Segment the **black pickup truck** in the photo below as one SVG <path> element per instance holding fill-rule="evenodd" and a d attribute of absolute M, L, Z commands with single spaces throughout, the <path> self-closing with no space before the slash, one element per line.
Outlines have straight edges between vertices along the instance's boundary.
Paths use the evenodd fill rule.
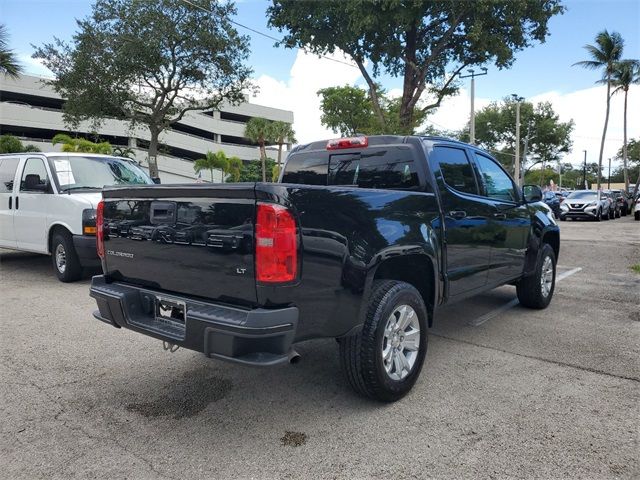
<path fill-rule="evenodd" d="M 410 390 L 421 370 L 427 347 L 427 331 L 438 307 L 507 284 L 515 285 L 521 305 L 545 309 L 553 295 L 560 234 L 552 213 L 542 202 L 539 187 L 518 188 L 510 176 L 486 151 L 453 140 L 432 137 L 372 136 L 316 142 L 292 148 L 278 183 L 155 185 L 106 189 L 97 212 L 98 251 L 105 274 L 92 278 L 91 295 L 99 305 L 94 317 L 119 328 L 123 327 L 165 341 L 165 348 L 186 347 L 211 357 L 251 365 L 273 365 L 299 359 L 293 345 L 307 339 L 334 338 L 338 341 L 341 366 L 356 392 L 384 401 L 396 401 Z"/>

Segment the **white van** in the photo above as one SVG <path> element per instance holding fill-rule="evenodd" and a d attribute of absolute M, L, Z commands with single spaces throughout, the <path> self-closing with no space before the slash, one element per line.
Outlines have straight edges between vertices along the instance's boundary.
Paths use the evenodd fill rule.
<path fill-rule="evenodd" d="M 130 159 L 88 153 L 28 153 L 0 155 L 0 248 L 39 253 L 51 255 L 55 272 L 61 281 L 68 282 L 81 278 L 83 267 L 94 267 L 100 264 L 96 249 L 95 209 L 101 198 L 101 191 L 104 186 L 126 184 L 149 184 L 154 183 L 146 172 Z"/>

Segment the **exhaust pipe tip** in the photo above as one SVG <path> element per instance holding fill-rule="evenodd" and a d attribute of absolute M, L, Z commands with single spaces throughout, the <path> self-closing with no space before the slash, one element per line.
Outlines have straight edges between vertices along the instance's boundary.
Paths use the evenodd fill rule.
<path fill-rule="evenodd" d="M 290 364 L 296 364 L 300 362 L 301 358 L 300 354 L 296 351 L 292 349 L 289 353 L 288 358 Z"/>

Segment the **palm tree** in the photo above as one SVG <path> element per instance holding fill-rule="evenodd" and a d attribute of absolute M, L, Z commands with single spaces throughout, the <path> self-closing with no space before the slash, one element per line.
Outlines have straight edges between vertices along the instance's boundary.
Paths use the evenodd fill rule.
<path fill-rule="evenodd" d="M 624 41 L 621 35 L 616 32 L 609 33 L 606 29 L 597 34 L 595 39 L 596 45 L 584 45 L 591 58 L 590 60 L 581 61 L 574 64 L 592 70 L 603 70 L 603 74 L 602 83 L 606 82 L 607 87 L 606 110 L 605 120 L 601 142 L 599 157 L 599 168 L 597 180 L 597 187 L 599 192 L 601 188 L 601 177 L 603 154 L 604 146 L 608 124 L 610 110 L 611 88 L 611 82 L 613 73 L 617 64 L 620 60 L 623 52 Z"/>
<path fill-rule="evenodd" d="M 262 170 L 262 178 L 263 182 L 266 182 L 266 155 L 265 144 L 272 140 L 272 135 L 271 122 L 265 118 L 257 117 L 253 117 L 247 123 L 245 129 L 244 136 L 253 142 L 259 144 L 260 150 L 260 155 Z"/>
<path fill-rule="evenodd" d="M 243 165 L 242 160 L 236 156 L 234 156 L 229 158 L 229 170 L 230 178 L 232 182 L 238 182 L 240 178 Z"/>
<path fill-rule="evenodd" d="M 74 138 L 66 134 L 58 133 L 53 137 L 52 142 L 53 145 L 62 144 L 62 151 L 67 152 L 80 152 L 87 153 L 110 154 L 112 153 L 112 148 L 109 142 L 98 142 L 100 143 L 93 142 L 84 138 Z"/>
<path fill-rule="evenodd" d="M 612 93 L 613 95 L 619 92 L 624 92 L 624 126 L 623 149 L 623 169 L 624 175 L 625 191 L 628 191 L 629 187 L 628 158 L 627 143 L 627 102 L 629 89 L 631 85 L 640 83 L 640 62 L 637 60 L 624 60 L 617 63 L 612 74 L 612 86 L 616 87 Z"/>
<path fill-rule="evenodd" d="M 198 173 L 203 170 L 210 170 L 211 182 L 214 183 L 213 170 L 217 169 L 222 171 L 222 182 L 224 183 L 225 174 L 229 169 L 229 160 L 223 151 L 219 151 L 215 153 L 208 151 L 205 157 L 197 160 L 194 163 L 194 170 Z"/>
<path fill-rule="evenodd" d="M 290 123 L 280 121 L 276 121 L 271 124 L 272 130 L 272 135 L 273 139 L 278 146 L 277 167 L 279 171 L 281 167 L 281 162 L 282 148 L 285 143 L 296 143 L 295 133 Z"/>
<path fill-rule="evenodd" d="M 18 62 L 13 51 L 8 48 L 8 32 L 5 25 L 0 24 L 0 73 L 3 73 L 8 76 L 16 79 L 22 71 L 22 68 Z"/>

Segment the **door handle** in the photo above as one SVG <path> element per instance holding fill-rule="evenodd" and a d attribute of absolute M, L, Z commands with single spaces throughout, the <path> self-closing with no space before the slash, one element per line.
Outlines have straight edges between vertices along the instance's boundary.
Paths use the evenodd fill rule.
<path fill-rule="evenodd" d="M 465 211 L 450 211 L 449 214 L 449 216 L 455 219 L 462 219 L 466 217 L 466 215 L 467 215 Z"/>
<path fill-rule="evenodd" d="M 10 195 L 8 205 L 8 209 L 11 210 L 12 208 L 12 198 Z"/>
<path fill-rule="evenodd" d="M 18 210 L 19 208 L 19 197 L 16 196 L 15 203 L 15 209 Z"/>
<path fill-rule="evenodd" d="M 497 219 L 506 219 L 506 214 L 504 213 L 493 213 L 493 215 L 492 216 Z"/>

